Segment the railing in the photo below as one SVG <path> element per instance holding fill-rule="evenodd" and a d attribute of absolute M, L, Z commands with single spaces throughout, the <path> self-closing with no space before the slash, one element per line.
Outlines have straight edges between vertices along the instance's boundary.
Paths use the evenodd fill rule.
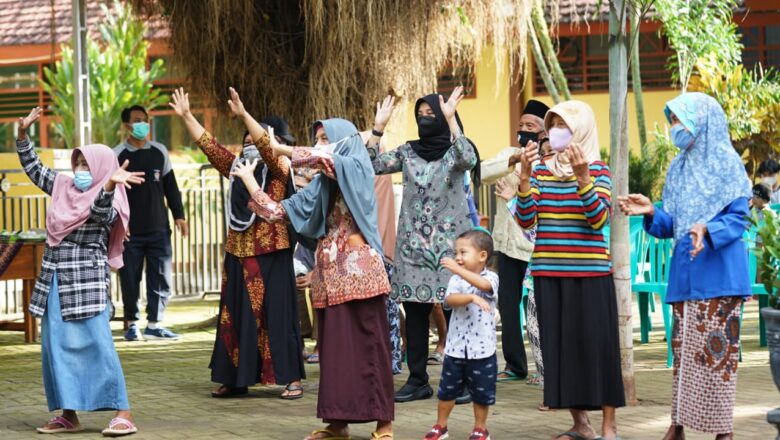
<path fill-rule="evenodd" d="M 174 228 L 172 235 L 173 282 L 172 294 L 176 296 L 190 296 L 219 291 L 221 282 L 223 245 L 227 234 L 224 210 L 227 185 L 211 165 L 178 165 L 173 168 L 177 176 L 189 229 L 189 236 L 185 238 Z M 24 182 L 4 186 L 0 194 L 1 229 L 16 231 L 38 228 L 44 229 L 46 212 L 51 198 L 45 195 L 9 195 L 15 188 L 33 185 L 25 178 Z M 0 282 L 0 315 L 21 313 L 22 301 L 21 297 L 22 285 L 21 281 Z M 121 303 L 121 295 L 116 272 L 111 273 L 111 295 L 114 302 Z M 23 173 L 23 170 L 0 170 L 0 182 L 6 182 L 6 178 Z M 145 279 L 141 279 L 141 297 L 145 299 Z M 174 219 L 168 218 L 172 228 Z M 21 180 L 16 178 L 7 180 Z"/>

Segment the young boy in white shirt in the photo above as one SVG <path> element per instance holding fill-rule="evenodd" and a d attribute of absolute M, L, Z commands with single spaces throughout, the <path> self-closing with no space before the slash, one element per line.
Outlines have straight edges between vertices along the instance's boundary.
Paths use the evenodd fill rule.
<path fill-rule="evenodd" d="M 463 387 L 468 386 L 473 402 L 475 421 L 469 440 L 491 440 L 486 425 L 489 406 L 495 403 L 497 364 L 494 314 L 499 281 L 497 274 L 485 268 L 493 250 L 493 241 L 489 233 L 480 227 L 460 234 L 455 243 L 455 259 L 447 258 L 442 259 L 442 265 L 453 273 L 445 295 L 445 307 L 453 308 L 448 331 L 441 379 L 438 390 L 438 421 L 425 436 L 423 440 L 441 440 L 449 437 L 447 425 L 449 416 Z"/>

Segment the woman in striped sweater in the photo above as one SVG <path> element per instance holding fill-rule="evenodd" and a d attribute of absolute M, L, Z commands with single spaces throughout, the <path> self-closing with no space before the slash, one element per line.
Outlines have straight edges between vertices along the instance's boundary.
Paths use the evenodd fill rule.
<path fill-rule="evenodd" d="M 528 145 L 522 158 L 519 189 L 512 211 L 516 220 L 525 229 L 537 227 L 536 242 L 531 264 L 545 369 L 544 403 L 551 408 L 569 408 L 574 422 L 573 428 L 555 438 L 562 439 L 595 438 L 596 434 L 589 421 L 587 411 L 601 409 L 603 413 L 602 434 L 605 439 L 617 439 L 615 408 L 625 404 L 620 364 L 616 299 L 608 247 L 602 231 L 609 218 L 611 207 L 611 177 L 607 165 L 600 160 L 597 132 L 592 108 L 580 101 L 567 101 L 554 106 L 545 116 L 545 126 L 554 153 L 532 167 L 539 158 L 536 145 Z"/>

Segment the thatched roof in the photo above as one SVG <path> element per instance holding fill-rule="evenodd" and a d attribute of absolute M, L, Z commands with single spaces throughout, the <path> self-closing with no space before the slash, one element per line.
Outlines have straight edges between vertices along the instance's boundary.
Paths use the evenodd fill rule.
<path fill-rule="evenodd" d="M 211 0 L 189 1 L 165 0 L 130 0 L 147 15 L 159 15 L 169 21 L 174 60 L 187 74 L 192 89 L 218 104 L 217 109 L 224 110 L 228 86 L 235 86 L 253 115 L 279 114 L 288 118 L 301 139 L 308 139 L 304 129 L 316 118 L 339 116 L 353 120 L 360 127 L 366 127 L 372 119 L 372 104 L 389 92 L 408 100 L 435 91 L 437 74 L 447 65 L 470 66 L 481 56 L 488 41 L 502 49 L 483 55 L 497 57 L 498 66 L 504 65 L 504 57 L 509 56 L 511 67 L 524 66 L 527 24 L 532 0 L 297 0 Z"/>

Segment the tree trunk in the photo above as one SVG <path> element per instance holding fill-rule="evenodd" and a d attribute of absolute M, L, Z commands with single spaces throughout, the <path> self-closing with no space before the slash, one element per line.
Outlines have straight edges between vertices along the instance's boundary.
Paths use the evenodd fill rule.
<path fill-rule="evenodd" d="M 535 26 L 531 25 L 528 33 L 532 43 L 532 51 L 535 63 L 540 73 L 541 78 L 553 101 L 556 104 L 560 102 L 560 96 L 554 83 L 541 49 L 537 35 L 541 31 L 536 30 Z"/>
<path fill-rule="evenodd" d="M 642 157 L 648 159 L 646 125 L 644 108 L 640 66 L 639 46 L 640 36 L 641 11 L 639 7 L 635 7 L 632 19 L 632 30 L 631 59 L 632 83 L 632 88 L 634 95 L 638 132 Z"/>
<path fill-rule="evenodd" d="M 627 80 L 628 72 L 626 22 L 626 0 L 611 0 L 610 5 L 609 28 L 609 69 L 611 170 L 613 179 L 612 197 L 614 201 L 617 197 L 628 193 L 628 167 L 629 161 L 627 131 Z M 614 268 L 614 278 L 616 291 L 622 372 L 627 404 L 632 405 L 637 404 L 634 374 L 632 322 L 632 298 L 630 272 L 629 226 L 627 217 L 615 209 L 611 218 L 611 255 Z"/>
<path fill-rule="evenodd" d="M 532 10 L 532 27 L 537 31 L 537 35 L 543 52 L 549 66 L 557 88 L 563 96 L 565 100 L 572 100 L 566 78 L 558 61 L 556 52 L 551 40 L 541 1 L 536 1 Z"/>

